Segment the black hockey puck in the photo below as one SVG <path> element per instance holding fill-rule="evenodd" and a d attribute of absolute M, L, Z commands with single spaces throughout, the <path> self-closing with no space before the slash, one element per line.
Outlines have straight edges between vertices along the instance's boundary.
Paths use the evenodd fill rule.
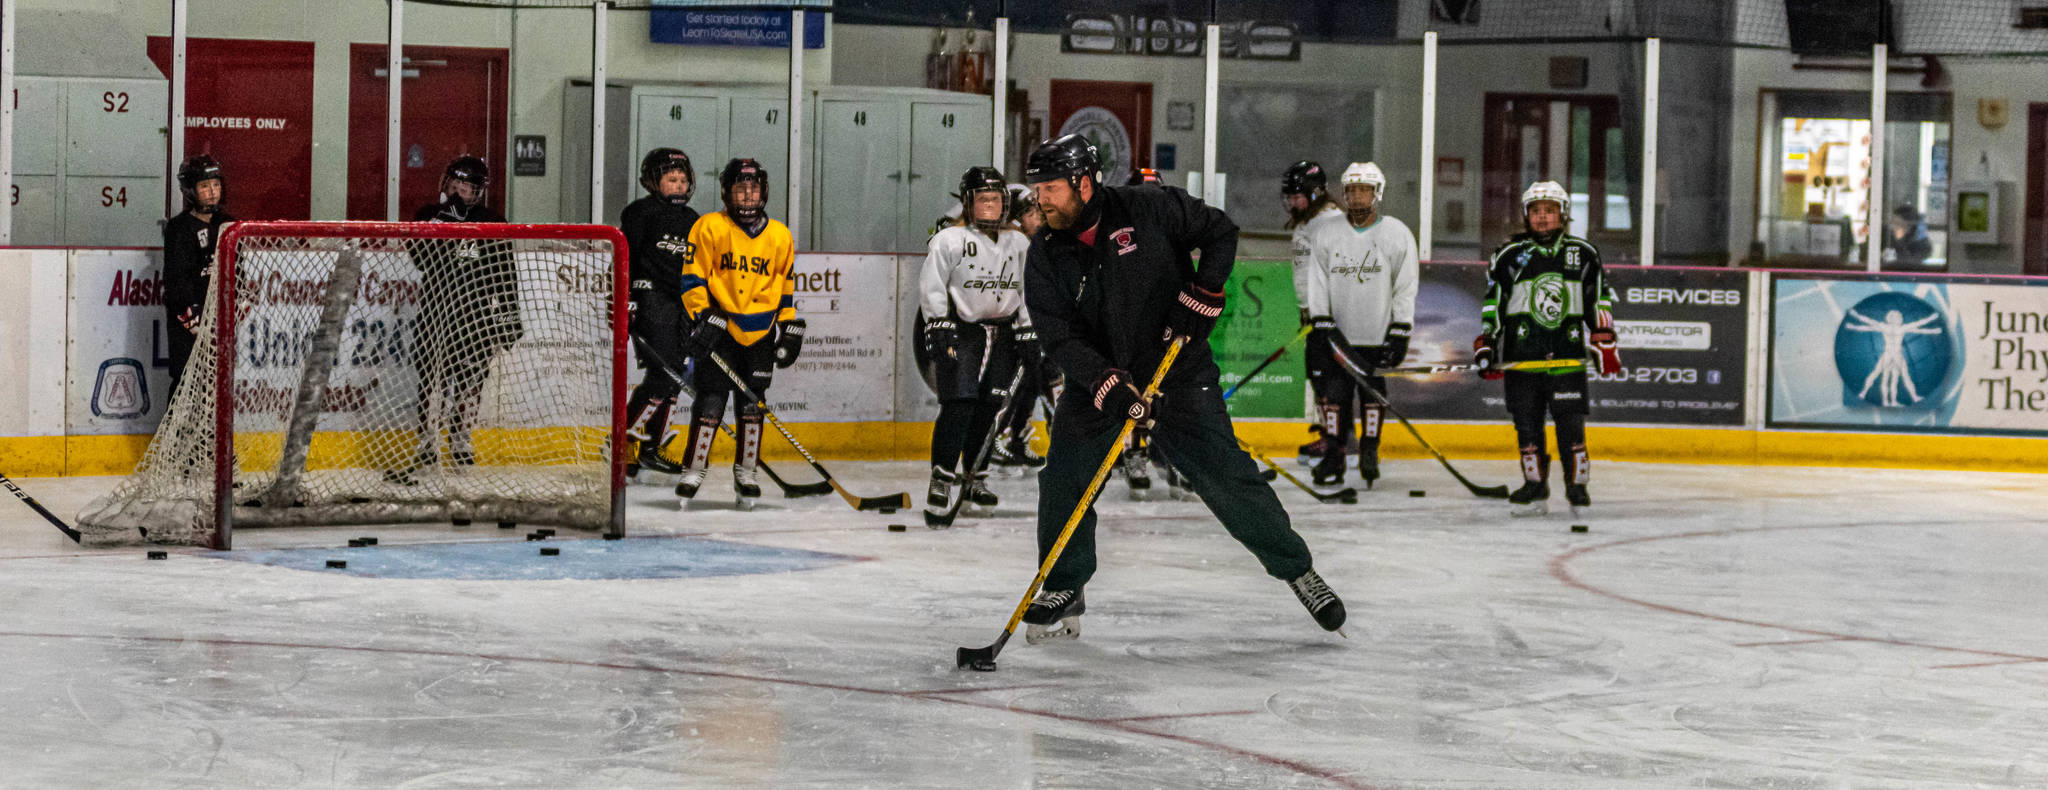
<path fill-rule="evenodd" d="M 1354 494 L 1347 494 L 1339 498 L 1339 502 L 1343 504 L 1357 504 L 1358 500 L 1357 496 Z"/>
<path fill-rule="evenodd" d="M 147 552 L 146 556 L 148 560 L 166 560 L 169 552 L 160 550 L 153 550 Z"/>
<path fill-rule="evenodd" d="M 1409 496 L 1413 498 L 1420 498 L 1425 496 L 1425 491 L 1420 489 L 1409 490 Z"/>
<path fill-rule="evenodd" d="M 1570 527 L 1570 531 L 1576 533 L 1586 533 L 1590 531 L 1588 525 L 1582 524 L 1575 524 Z"/>
<path fill-rule="evenodd" d="M 353 548 L 359 548 L 367 546 L 362 539 L 350 539 L 347 543 L 348 547 Z"/>
<path fill-rule="evenodd" d="M 981 672 L 993 672 L 998 670 L 996 663 L 992 660 L 974 660 L 965 665 L 970 670 Z"/>
<path fill-rule="evenodd" d="M 379 538 L 368 536 L 360 538 L 365 546 L 374 546 L 379 545 Z"/>
<path fill-rule="evenodd" d="M 551 528 L 541 528 L 535 530 L 536 533 L 541 535 L 544 537 L 551 537 L 556 534 L 556 530 Z"/>
<path fill-rule="evenodd" d="M 612 541 L 622 540 L 623 535 L 607 532 L 602 535 L 603 540 Z"/>
<path fill-rule="evenodd" d="M 908 528 L 906 524 L 888 524 L 887 530 L 893 532 L 906 532 Z"/>
<path fill-rule="evenodd" d="M 560 549 L 556 547 L 544 547 L 539 550 L 540 556 L 556 556 L 560 554 Z"/>
<path fill-rule="evenodd" d="M 882 514 L 893 514 L 897 512 L 897 508 L 882 508 L 878 511 Z"/>
<path fill-rule="evenodd" d="M 511 529 L 517 527 L 517 522 L 513 521 L 500 521 L 496 523 L 500 529 Z"/>
<path fill-rule="evenodd" d="M 472 524 L 472 520 L 467 518 L 452 518 L 451 523 L 455 526 L 469 526 Z"/>
<path fill-rule="evenodd" d="M 530 542 L 543 540 L 547 537 L 537 532 L 531 532 L 526 535 L 526 540 Z"/>
<path fill-rule="evenodd" d="M 332 569 L 345 569 L 348 563 L 344 560 L 335 560 L 331 559 L 326 561 L 326 567 Z"/>

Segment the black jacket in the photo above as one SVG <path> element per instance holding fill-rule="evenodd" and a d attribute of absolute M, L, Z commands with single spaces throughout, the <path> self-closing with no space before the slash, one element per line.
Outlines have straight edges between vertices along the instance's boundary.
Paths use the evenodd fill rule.
<path fill-rule="evenodd" d="M 163 300 L 170 326 L 179 331 L 184 331 L 177 318 L 189 310 L 196 310 L 202 306 L 210 283 L 217 244 L 222 227 L 235 219 L 225 212 L 216 210 L 209 221 L 201 221 L 188 210 L 172 218 L 164 224 L 163 271 Z"/>
<path fill-rule="evenodd" d="M 631 203 L 621 213 L 621 230 L 627 241 L 630 263 L 631 288 L 636 299 L 641 298 L 641 292 L 648 291 L 659 297 L 680 302 L 682 273 L 690 231 L 700 214 L 687 206 L 677 206 L 652 196 L 645 196 Z"/>
<path fill-rule="evenodd" d="M 1172 186 L 1100 187 L 1096 198 L 1101 204 L 1093 247 L 1081 244 L 1075 233 L 1044 228 L 1033 240 L 1026 265 L 1025 300 L 1043 349 L 1059 366 L 1072 386 L 1084 388 L 1099 380 L 1106 368 L 1123 368 L 1140 389 L 1149 381 L 1168 344 L 1163 338 L 1169 312 L 1174 309 L 1178 293 L 1190 282 L 1221 293 L 1235 261 L 1238 228 L 1225 213 Z M 1163 387 L 1215 385 L 1220 375 L 1207 342 L 1195 342 L 1183 348 Z M 1190 253 L 1200 251 L 1201 264 L 1198 270 Z"/>

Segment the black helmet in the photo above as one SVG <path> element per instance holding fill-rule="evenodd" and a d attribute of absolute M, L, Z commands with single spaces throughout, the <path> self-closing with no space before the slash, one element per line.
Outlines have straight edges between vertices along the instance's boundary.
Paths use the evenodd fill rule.
<path fill-rule="evenodd" d="M 678 205 L 687 204 L 693 195 L 696 184 L 692 164 L 687 154 L 679 149 L 667 147 L 650 150 L 643 159 L 640 168 L 640 184 L 652 195 Z M 662 176 L 671 171 L 683 172 L 688 180 L 688 187 L 679 199 L 664 198 L 659 188 Z"/>
<path fill-rule="evenodd" d="M 1134 168 L 1126 184 L 1128 186 L 1135 186 L 1148 184 L 1157 185 L 1164 183 L 1158 171 L 1153 168 Z"/>
<path fill-rule="evenodd" d="M 1303 160 L 1290 165 L 1283 174 L 1281 180 L 1281 193 L 1287 195 L 1300 194 L 1308 196 L 1312 202 L 1321 198 L 1327 193 L 1327 175 L 1317 162 Z"/>
<path fill-rule="evenodd" d="M 726 164 L 720 175 L 721 197 L 727 208 L 728 214 L 743 222 L 750 222 L 765 215 L 765 207 L 770 194 L 768 174 L 759 162 L 750 158 L 733 158 Z M 732 206 L 732 191 L 735 184 L 743 180 L 756 182 L 760 185 L 762 205 L 751 209 L 740 209 Z"/>
<path fill-rule="evenodd" d="M 221 165 L 210 155 L 200 154 L 187 158 L 180 166 L 176 175 L 186 208 L 190 209 L 198 205 L 196 189 L 199 184 L 207 180 L 220 180 L 222 188 L 222 196 L 215 202 L 216 207 L 225 200 L 225 181 Z"/>
<path fill-rule="evenodd" d="M 466 205 L 474 206 L 483 204 L 489 187 L 489 169 L 484 160 L 474 155 L 462 155 L 451 161 L 444 171 L 442 190 L 445 195 L 452 194 L 448 187 L 449 181 L 461 181 L 476 186 L 476 197 Z"/>
<path fill-rule="evenodd" d="M 1008 184 L 1003 175 L 993 167 L 977 166 L 969 168 L 961 177 L 958 197 L 961 202 L 963 217 L 969 222 L 986 231 L 993 231 L 1004 221 L 1014 215 L 1009 211 Z M 991 191 L 1004 195 L 1004 212 L 993 221 L 984 222 L 975 216 L 973 203 L 976 193 Z"/>
<path fill-rule="evenodd" d="M 1099 179 L 1100 159 L 1096 146 L 1080 134 L 1068 134 L 1041 144 L 1029 154 L 1026 164 L 1025 179 L 1027 183 L 1034 184 L 1064 178 L 1078 190 L 1081 178 Z"/>

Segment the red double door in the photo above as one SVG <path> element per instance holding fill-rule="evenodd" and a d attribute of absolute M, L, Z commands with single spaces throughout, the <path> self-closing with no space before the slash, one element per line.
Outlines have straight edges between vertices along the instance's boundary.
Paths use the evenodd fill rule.
<path fill-rule="evenodd" d="M 443 169 L 457 156 L 480 156 L 490 167 L 491 183 L 486 204 L 502 213 L 510 179 L 505 153 L 508 139 L 508 51 L 503 49 L 406 45 L 401 93 L 400 174 L 400 220 L 409 220 L 417 207 L 437 201 Z M 347 218 L 353 220 L 385 220 L 388 107 L 386 67 L 388 47 L 383 44 L 351 44 Z"/>

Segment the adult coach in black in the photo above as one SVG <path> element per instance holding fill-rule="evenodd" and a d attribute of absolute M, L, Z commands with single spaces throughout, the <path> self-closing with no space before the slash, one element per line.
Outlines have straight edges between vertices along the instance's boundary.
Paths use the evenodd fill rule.
<path fill-rule="evenodd" d="M 213 262 L 221 227 L 235 219 L 220 208 L 224 201 L 224 175 L 222 167 L 213 157 L 202 154 L 187 159 L 179 168 L 177 177 L 185 209 L 164 224 L 164 302 L 170 359 L 171 394 L 175 394 L 187 366 L 196 340 L 195 334 L 211 279 Z"/>
<path fill-rule="evenodd" d="M 661 452 L 668 439 L 667 428 L 674 403 L 681 390 L 677 378 L 683 370 L 664 371 L 659 362 L 646 358 L 649 350 L 670 365 L 682 365 L 686 357 L 681 346 L 685 323 L 681 297 L 681 281 L 690 231 L 700 215 L 687 205 L 694 191 L 694 170 L 685 151 L 664 147 L 650 150 L 641 163 L 640 183 L 649 194 L 628 205 L 622 212 L 621 225 L 629 249 L 632 316 L 631 330 L 641 354 L 638 360 L 645 373 L 627 402 L 627 419 L 638 445 L 637 462 L 639 470 L 663 475 L 671 485 L 683 468 Z"/>
<path fill-rule="evenodd" d="M 1039 476 L 1039 558 L 1043 562 L 1128 417 L 1152 424 L 1152 441 L 1233 536 L 1253 552 L 1269 574 L 1286 582 L 1322 628 L 1335 631 L 1346 621 L 1343 605 L 1312 567 L 1312 555 L 1275 495 L 1238 443 L 1219 391 L 1219 373 L 1206 340 L 1224 303 L 1223 289 L 1234 262 L 1238 228 L 1224 213 L 1175 188 L 1150 185 L 1108 188 L 1101 183 L 1096 148 L 1080 135 L 1067 135 L 1040 145 L 1028 158 L 1024 179 L 1033 186 L 1048 225 L 1032 241 L 1026 264 L 1025 298 L 1043 349 L 1061 368 L 1069 382 L 1056 405 L 1046 466 Z M 1084 611 L 1082 590 L 1096 569 L 1093 502 L 1024 617 L 1028 641 L 1079 635 L 1076 617 Z M 1148 402 L 1140 392 L 1175 337 L 1188 340 L 1155 398 Z M 1198 250 L 1202 260 L 1198 269 L 1190 255 Z"/>

